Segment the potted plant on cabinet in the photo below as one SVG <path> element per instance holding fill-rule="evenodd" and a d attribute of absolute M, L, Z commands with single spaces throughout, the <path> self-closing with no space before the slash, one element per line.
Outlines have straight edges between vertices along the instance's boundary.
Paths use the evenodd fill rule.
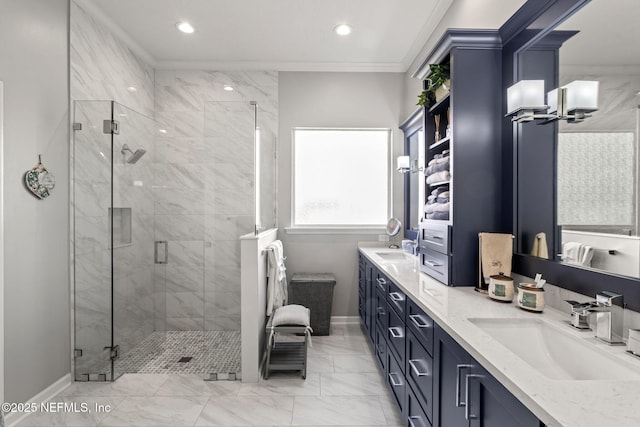
<path fill-rule="evenodd" d="M 425 105 L 429 106 L 436 103 L 448 93 L 451 86 L 450 81 L 450 63 L 444 63 L 442 64 L 429 64 L 430 71 L 429 75 L 425 78 L 426 87 L 418 97 L 417 105 Z"/>

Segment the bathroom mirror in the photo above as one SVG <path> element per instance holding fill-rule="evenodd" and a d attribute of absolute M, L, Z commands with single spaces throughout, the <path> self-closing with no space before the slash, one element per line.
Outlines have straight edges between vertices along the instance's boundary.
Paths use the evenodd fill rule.
<path fill-rule="evenodd" d="M 546 202 L 554 204 L 553 208 L 541 207 L 545 222 L 540 222 L 539 231 L 545 232 L 549 246 L 549 254 L 556 262 L 631 277 L 640 277 L 640 249 L 638 195 L 638 144 L 640 89 L 640 28 L 635 21 L 640 12 L 640 3 L 634 0 L 593 0 L 552 30 L 554 34 L 563 36 L 557 56 L 558 69 L 557 86 L 563 86 L 575 80 L 594 80 L 599 82 L 599 109 L 581 123 L 558 122 L 540 126 L 546 130 L 531 130 L 531 132 L 552 132 L 554 146 L 551 150 L 555 167 L 552 180 L 541 182 L 547 195 Z M 532 236 L 536 229 L 530 229 L 527 235 L 519 234 L 521 253 L 531 254 Z M 539 45 L 550 42 L 548 38 L 528 48 L 528 54 L 541 49 Z M 522 222 L 527 214 L 518 209 L 518 220 Z M 539 125 L 527 124 L 522 126 L 535 127 Z M 554 89 L 547 84 L 546 91 Z"/>
<path fill-rule="evenodd" d="M 386 227 L 387 234 L 391 237 L 397 236 L 400 231 L 401 227 L 401 221 L 397 218 L 393 217 L 389 219 L 389 220 Z"/>

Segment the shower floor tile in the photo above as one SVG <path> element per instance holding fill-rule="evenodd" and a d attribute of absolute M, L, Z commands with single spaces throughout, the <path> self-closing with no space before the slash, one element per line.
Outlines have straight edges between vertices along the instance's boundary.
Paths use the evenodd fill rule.
<path fill-rule="evenodd" d="M 241 344 L 239 331 L 169 331 L 165 332 L 154 332 L 115 362 L 117 374 L 130 373 L 198 374 L 214 380 L 240 379 L 240 356 Z"/>

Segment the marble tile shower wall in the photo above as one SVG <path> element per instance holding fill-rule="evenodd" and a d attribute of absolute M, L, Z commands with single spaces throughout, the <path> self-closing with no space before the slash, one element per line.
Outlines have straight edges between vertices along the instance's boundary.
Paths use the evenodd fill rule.
<path fill-rule="evenodd" d="M 254 136 L 255 120 L 254 107 L 248 103 L 255 100 L 259 103 L 260 124 L 267 134 L 277 135 L 277 72 L 231 72 L 176 70 L 156 70 L 156 118 L 167 132 L 157 139 L 155 196 L 156 206 L 156 240 L 169 240 L 170 258 L 166 273 L 166 288 L 167 330 L 236 330 L 240 329 L 240 293 L 239 236 L 252 231 L 254 226 Z M 223 90 L 225 84 L 236 89 L 232 92 Z"/>
<path fill-rule="evenodd" d="M 129 47 L 95 19 L 74 1 L 71 1 L 70 10 L 70 66 L 71 82 L 70 87 L 72 100 L 115 100 L 124 105 L 149 117 L 154 117 L 154 69 L 131 51 Z M 133 93 L 127 89 L 132 86 L 138 89 Z"/>

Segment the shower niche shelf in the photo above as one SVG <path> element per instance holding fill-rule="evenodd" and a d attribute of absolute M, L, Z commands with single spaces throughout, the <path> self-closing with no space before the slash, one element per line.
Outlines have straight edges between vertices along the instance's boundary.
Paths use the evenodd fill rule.
<path fill-rule="evenodd" d="M 132 208 L 109 208 L 109 220 L 112 221 L 113 227 L 113 235 L 112 239 L 109 243 L 109 248 L 111 248 L 111 241 L 113 244 L 113 248 L 118 248 L 132 245 Z"/>

